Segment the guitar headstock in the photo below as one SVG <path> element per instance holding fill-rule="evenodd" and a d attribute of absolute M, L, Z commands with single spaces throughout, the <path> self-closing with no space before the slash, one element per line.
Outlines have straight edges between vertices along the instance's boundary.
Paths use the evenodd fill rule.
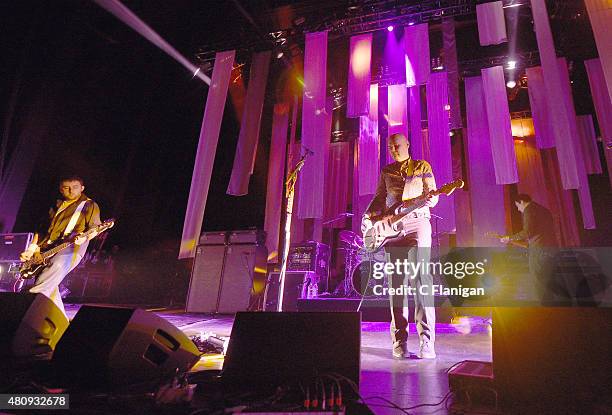
<path fill-rule="evenodd" d="M 115 223 L 115 219 L 113 218 L 109 219 L 108 219 L 96 227 L 96 231 L 98 232 L 102 232 L 113 227 Z"/>
<path fill-rule="evenodd" d="M 444 185 L 436 191 L 440 194 L 452 195 L 451 194 L 453 193 L 455 189 L 464 187 L 464 181 L 460 179 L 457 179 Z"/>

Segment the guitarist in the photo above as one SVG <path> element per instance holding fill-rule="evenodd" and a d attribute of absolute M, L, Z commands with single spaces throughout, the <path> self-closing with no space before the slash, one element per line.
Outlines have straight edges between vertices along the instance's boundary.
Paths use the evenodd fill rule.
<path fill-rule="evenodd" d="M 383 168 L 374 197 L 365 211 L 362 221 L 362 233 L 373 226 L 372 217 L 382 214 L 396 203 L 417 197 L 429 191 L 437 190 L 431 165 L 426 160 L 415 160 L 410 157 L 408 138 L 400 133 L 389 136 L 388 150 L 395 161 Z M 387 260 L 394 264 L 396 260 L 403 261 L 407 259 L 411 262 L 417 263 L 421 261 L 428 263 L 430 258 L 431 236 L 432 232 L 429 209 L 437 204 L 439 196 L 430 196 L 426 201 L 424 206 L 411 213 L 402 220 L 402 235 L 386 245 Z M 433 278 L 429 273 L 420 273 L 416 276 L 394 275 L 389 278 L 389 286 L 394 288 L 409 284 L 415 288 L 415 320 L 420 343 L 418 358 L 436 358 L 434 346 L 435 336 L 435 309 L 433 305 L 433 296 L 424 296 L 420 291 L 420 286 L 424 285 L 426 290 L 431 290 Z M 390 295 L 390 304 L 392 317 L 391 330 L 393 345 L 393 357 L 397 359 L 408 358 L 407 344 L 408 330 L 408 309 L 404 305 L 405 295 Z"/>
<path fill-rule="evenodd" d="M 83 180 L 77 176 L 68 176 L 60 179 L 59 191 L 63 198 L 50 208 L 47 220 L 48 226 L 40 227 L 45 231 L 35 234 L 32 242 L 20 257 L 24 262 L 56 245 L 100 224 L 100 210 L 96 202 L 86 196 L 83 192 L 85 188 Z M 51 299 L 65 315 L 66 314 L 58 287 L 67 274 L 71 272 L 81 261 L 86 251 L 89 240 L 95 237 L 95 233 L 89 235 L 89 239 L 84 236 L 77 237 L 74 241 L 74 245 L 58 253 L 49 260 L 49 266 L 45 268 L 37 278 L 35 284 L 29 291 L 33 293 L 42 293 Z"/>
<path fill-rule="evenodd" d="M 529 268 L 531 275 L 535 278 L 536 286 L 540 299 L 545 300 L 547 292 L 551 283 L 551 273 L 552 261 L 550 257 L 551 250 L 546 248 L 552 248 L 557 246 L 553 217 L 550 210 L 532 200 L 530 196 L 526 194 L 518 194 L 515 199 L 514 203 L 516 207 L 522 215 L 522 220 L 523 226 L 521 231 L 512 235 L 503 236 L 499 241 L 503 243 L 508 243 L 512 241 L 526 241 L 529 249 Z"/>

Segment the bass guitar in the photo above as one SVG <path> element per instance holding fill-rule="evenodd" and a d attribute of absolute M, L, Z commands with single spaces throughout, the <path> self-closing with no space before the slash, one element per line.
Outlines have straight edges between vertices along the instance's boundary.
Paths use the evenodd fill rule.
<path fill-rule="evenodd" d="M 22 263 L 19 269 L 20 279 L 31 279 L 37 277 L 49 264 L 49 260 L 58 253 L 74 245 L 74 240 L 82 236 L 88 237 L 95 233 L 99 234 L 113 227 L 115 223 L 115 219 L 109 219 L 99 225 L 84 232 L 46 251 L 34 256 L 29 260 Z"/>
<path fill-rule="evenodd" d="M 436 190 L 425 193 L 418 197 L 400 202 L 393 206 L 386 212 L 381 215 L 371 218 L 373 222 L 373 226 L 364 232 L 364 245 L 367 250 L 372 252 L 377 250 L 384 246 L 387 242 L 396 238 L 402 233 L 401 224 L 402 219 L 415 210 L 424 206 L 430 196 L 445 195 L 451 195 L 455 189 L 464 187 L 464 182 L 460 179 L 458 179 L 446 184 Z"/>
<path fill-rule="evenodd" d="M 528 243 L 525 242 L 520 240 L 515 241 L 511 240 L 506 243 L 508 244 L 516 247 L 528 249 Z M 502 235 L 494 232 L 487 232 L 486 231 L 485 236 L 491 238 L 500 239 L 504 237 L 506 235 Z"/>

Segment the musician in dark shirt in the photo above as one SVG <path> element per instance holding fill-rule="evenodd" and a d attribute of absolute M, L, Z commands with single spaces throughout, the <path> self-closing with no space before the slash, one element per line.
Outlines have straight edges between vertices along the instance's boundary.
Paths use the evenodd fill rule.
<path fill-rule="evenodd" d="M 426 160 L 415 160 L 410 157 L 408 138 L 401 134 L 393 134 L 389 139 L 389 150 L 395 162 L 383 168 L 374 198 L 366 209 L 362 222 L 362 233 L 373 226 L 371 218 L 384 212 L 397 202 L 412 199 L 430 191 L 437 190 L 432 168 Z M 407 260 L 415 264 L 429 262 L 431 242 L 430 208 L 437 204 L 439 196 L 429 196 L 424 206 L 413 211 L 401 221 L 402 232 L 400 237 L 386 245 L 387 261 L 394 263 L 398 260 L 402 261 Z M 429 272 L 419 272 L 418 275 L 388 275 L 389 287 L 395 288 L 409 285 L 414 288 L 415 312 L 415 319 L 419 340 L 418 358 L 435 358 L 435 311 L 432 295 L 423 295 L 422 286 L 425 291 L 432 290 L 433 280 Z M 408 326 L 408 310 L 405 304 L 407 298 L 403 295 L 390 295 L 390 304 L 392 317 L 391 330 L 393 345 L 393 357 L 400 359 L 410 357 L 407 348 Z"/>
<path fill-rule="evenodd" d="M 59 191 L 62 197 L 49 212 L 48 227 L 35 234 L 31 244 L 21 255 L 21 260 L 25 262 L 34 256 L 46 251 L 54 246 L 59 242 L 72 238 L 100 224 L 100 211 L 98 205 L 83 193 L 84 189 L 83 180 L 76 176 L 69 176 L 60 180 Z M 37 278 L 34 286 L 30 289 L 30 293 L 42 293 L 51 299 L 65 315 L 64 307 L 58 287 L 67 274 L 73 270 L 81 261 L 86 251 L 89 240 L 97 235 L 93 233 L 87 237 L 79 236 L 74 240 L 75 244 L 52 257 L 49 261 L 49 266 L 45 268 Z"/>
<path fill-rule="evenodd" d="M 529 195 L 525 194 L 519 194 L 515 199 L 515 205 L 522 215 L 522 230 L 517 233 L 505 236 L 499 240 L 503 243 L 508 243 L 511 241 L 527 241 L 529 250 L 529 269 L 531 274 L 535 279 L 537 294 L 540 299 L 545 299 L 547 288 L 551 283 L 552 261 L 553 248 L 557 246 L 553 218 L 551 212 L 545 207 L 533 201 Z"/>

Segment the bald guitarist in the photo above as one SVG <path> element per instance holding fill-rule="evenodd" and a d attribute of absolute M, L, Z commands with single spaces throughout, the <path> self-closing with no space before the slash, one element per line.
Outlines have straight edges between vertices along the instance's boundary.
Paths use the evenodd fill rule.
<path fill-rule="evenodd" d="M 410 157 L 408 138 L 402 134 L 392 134 L 388 141 L 388 149 L 395 162 L 384 167 L 373 199 L 367 208 L 362 220 L 362 230 L 364 234 L 374 226 L 372 219 L 399 202 L 418 197 L 436 189 L 436 183 L 430 164 L 424 160 L 415 160 Z M 428 262 L 430 258 L 431 236 L 432 232 L 429 209 L 437 204 L 438 196 L 429 196 L 423 201 L 423 206 L 413 211 L 402 220 L 401 236 L 385 245 L 388 259 L 393 263 L 397 260 L 403 261 L 408 257 L 409 261 L 416 263 L 421 261 Z M 432 303 L 432 298 L 427 298 L 418 290 L 421 285 L 432 286 L 433 280 L 431 274 L 419 272 L 417 276 L 392 275 L 389 280 L 389 287 L 395 288 L 408 284 L 415 288 L 415 318 L 419 341 L 418 358 L 432 359 L 436 357 L 434 345 L 435 339 L 435 309 Z M 391 330 L 393 345 L 392 354 L 395 359 L 409 358 L 407 344 L 408 330 L 408 311 L 404 304 L 404 295 L 390 295 L 390 304 L 392 317 Z"/>

